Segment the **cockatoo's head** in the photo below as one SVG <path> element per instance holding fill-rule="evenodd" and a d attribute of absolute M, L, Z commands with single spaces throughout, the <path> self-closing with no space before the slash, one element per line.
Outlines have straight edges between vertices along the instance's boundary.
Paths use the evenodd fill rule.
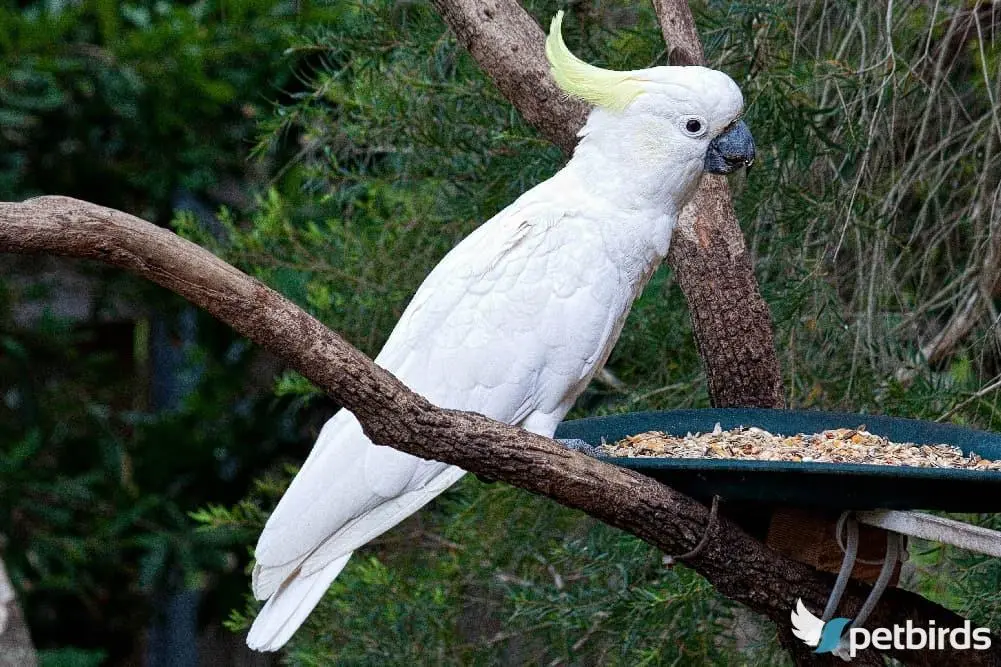
<path fill-rule="evenodd" d="M 723 72 L 696 66 L 684 67 L 666 66 L 623 72 L 602 69 L 585 63 L 568 51 L 561 34 L 562 10 L 553 19 L 545 47 L 552 75 L 563 90 L 596 106 L 581 134 L 582 140 L 577 150 L 590 145 L 614 162 L 644 170 L 647 175 L 665 177 L 679 191 L 692 191 L 702 173 L 726 174 L 751 165 L 755 157 L 754 142 L 748 127 L 740 118 L 743 111 L 743 98 L 737 84 Z"/>

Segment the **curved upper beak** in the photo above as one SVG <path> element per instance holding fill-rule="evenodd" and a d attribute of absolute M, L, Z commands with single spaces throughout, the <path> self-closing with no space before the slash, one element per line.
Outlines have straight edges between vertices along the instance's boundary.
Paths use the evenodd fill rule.
<path fill-rule="evenodd" d="M 745 121 L 741 120 L 733 124 L 729 128 L 712 140 L 705 155 L 704 170 L 709 173 L 716 174 L 728 174 L 742 167 L 749 167 L 753 164 L 755 157 L 755 147 L 753 138 Z"/>

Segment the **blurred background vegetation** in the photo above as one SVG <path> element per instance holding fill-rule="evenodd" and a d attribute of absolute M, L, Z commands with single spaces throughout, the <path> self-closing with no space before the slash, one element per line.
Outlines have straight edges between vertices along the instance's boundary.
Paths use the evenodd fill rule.
<path fill-rule="evenodd" d="M 169 224 L 289 296 L 371 356 L 377 352 L 418 283 L 451 246 L 521 193 L 558 170 L 564 158 L 522 122 L 423 0 L 48 1 L 8 3 L 0 14 L 0 196 L 12 201 L 44 193 L 72 195 Z M 736 206 L 773 316 L 790 407 L 872 412 L 1000 429 L 1001 346 L 997 326 L 1001 279 L 998 13 L 978 3 L 830 1 L 780 4 L 712 1 L 693 4 L 710 62 L 740 82 L 761 156 L 753 171 L 733 181 Z M 92 265 L 0 259 L 0 494 L 9 510 L 0 520 L 4 557 L 47 664 L 158 664 L 168 636 L 180 626 L 199 636 L 202 662 L 209 665 L 220 622 L 238 631 L 253 617 L 245 570 L 257 532 L 333 405 L 293 373 L 157 289 Z M 469 477 L 423 512 L 362 550 L 288 648 L 291 664 L 778 664 L 773 629 L 734 609 L 690 570 L 663 568 L 659 554 L 640 542 L 545 500 Z M 607 368 L 619 382 L 593 383 L 570 416 L 708 405 L 684 299 L 667 269 L 662 269 L 637 304 Z M 565 32 L 572 49 L 594 63 L 623 70 L 665 63 L 667 53 L 647 3 L 591 0 L 571 3 Z M 1001 619 L 1001 566 L 957 551 L 916 543 L 904 584 L 996 629 Z M 526 5 L 542 24 L 564 3 L 534 1 Z M 965 519 L 1001 528 L 987 515 Z"/>

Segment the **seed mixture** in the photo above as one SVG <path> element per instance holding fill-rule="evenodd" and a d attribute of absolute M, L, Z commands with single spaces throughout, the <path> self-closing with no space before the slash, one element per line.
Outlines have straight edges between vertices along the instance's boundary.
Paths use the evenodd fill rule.
<path fill-rule="evenodd" d="M 691 434 L 681 437 L 653 431 L 630 436 L 613 444 L 602 444 L 600 449 L 610 457 L 729 459 L 772 461 L 816 462 L 971 469 L 1001 471 L 1001 462 L 984 459 L 973 452 L 967 457 L 959 447 L 944 444 L 920 445 L 912 443 L 895 443 L 865 430 L 864 424 L 855 429 L 834 429 L 815 434 L 800 434 L 793 436 L 776 435 L 755 427 L 741 427 L 724 431 L 718 423 L 712 432 Z"/>

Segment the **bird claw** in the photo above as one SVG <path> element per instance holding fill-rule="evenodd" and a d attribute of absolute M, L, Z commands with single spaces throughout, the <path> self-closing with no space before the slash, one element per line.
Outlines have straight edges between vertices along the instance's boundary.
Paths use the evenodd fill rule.
<path fill-rule="evenodd" d="M 580 439 L 557 439 L 558 442 L 567 448 L 595 458 L 606 458 L 609 456 L 604 451 Z"/>

